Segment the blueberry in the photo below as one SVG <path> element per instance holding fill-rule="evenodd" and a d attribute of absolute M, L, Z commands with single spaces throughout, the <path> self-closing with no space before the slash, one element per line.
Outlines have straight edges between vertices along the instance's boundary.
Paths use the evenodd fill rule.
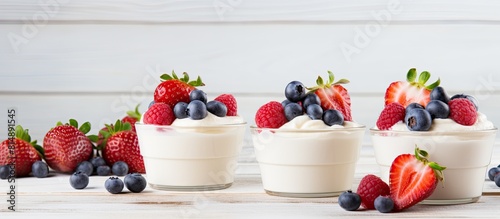
<path fill-rule="evenodd" d="M 357 193 L 353 193 L 350 189 L 349 191 L 344 192 L 339 196 L 338 201 L 339 205 L 344 209 L 348 211 L 354 211 L 358 209 L 360 207 L 361 203 L 361 198 Z"/>
<path fill-rule="evenodd" d="M 492 181 L 494 181 L 494 178 L 497 174 L 498 176 L 500 172 L 500 168 L 498 167 L 494 167 L 490 169 L 489 168 L 488 174 L 488 178 Z"/>
<path fill-rule="evenodd" d="M 314 93 L 308 93 L 305 97 L 303 101 L 303 105 L 304 109 L 307 109 L 308 106 L 312 104 L 316 104 L 320 105 L 321 103 L 321 101 L 319 97 Z"/>
<path fill-rule="evenodd" d="M 86 174 L 82 172 L 74 172 L 70 177 L 70 183 L 73 188 L 78 189 L 83 189 L 88 186 L 89 180 L 89 176 Z"/>
<path fill-rule="evenodd" d="M 458 98 L 465 98 L 471 101 L 475 107 L 477 111 L 478 109 L 478 102 L 473 96 L 465 94 L 457 94 L 453 96 L 450 99 L 450 100 Z"/>
<path fill-rule="evenodd" d="M 109 177 L 105 182 L 105 189 L 109 192 L 113 194 L 117 194 L 123 191 L 124 185 L 123 181 L 117 177 Z"/>
<path fill-rule="evenodd" d="M 427 111 L 423 109 L 415 108 L 408 112 L 405 117 L 405 122 L 409 130 L 414 131 L 428 131 L 430 128 L 432 123 L 432 119 L 430 113 Z"/>
<path fill-rule="evenodd" d="M 6 179 L 10 177 L 10 169 L 9 165 L 3 165 L 5 166 L 0 166 L 0 179 Z"/>
<path fill-rule="evenodd" d="M 47 177 L 49 173 L 49 169 L 47 164 L 45 162 L 41 161 L 37 161 L 32 164 L 32 172 L 33 176 L 34 176 L 38 178 L 43 178 Z"/>
<path fill-rule="evenodd" d="M 197 100 L 198 100 L 206 104 L 207 102 L 207 95 L 204 91 L 197 89 L 194 90 L 189 93 L 190 101 Z"/>
<path fill-rule="evenodd" d="M 450 112 L 449 107 L 446 103 L 440 100 L 431 100 L 427 105 L 425 109 L 430 113 L 432 119 L 436 118 L 440 118 L 443 119 L 448 118 Z"/>
<path fill-rule="evenodd" d="M 323 116 L 323 110 L 320 105 L 316 104 L 310 104 L 306 109 L 306 114 L 313 120 L 321 120 Z"/>
<path fill-rule="evenodd" d="M 128 164 L 122 161 L 118 161 L 114 163 L 111 169 L 113 174 L 119 176 L 124 176 L 128 173 L 129 169 Z"/>
<path fill-rule="evenodd" d="M 298 116 L 303 115 L 303 111 L 302 106 L 301 106 L 297 103 L 292 103 L 294 102 L 287 104 L 284 109 L 285 115 L 288 121 L 292 120 L 293 119 Z"/>
<path fill-rule="evenodd" d="M 329 126 L 336 125 L 343 125 L 344 123 L 344 118 L 341 112 L 337 110 L 333 109 L 329 109 L 329 110 L 324 111 L 323 115 L 323 119 L 322 117 L 324 123 Z"/>
<path fill-rule="evenodd" d="M 494 180 L 495 184 L 499 187 L 500 187 L 500 174 L 496 174 L 498 175 L 495 175 Z"/>
<path fill-rule="evenodd" d="M 188 104 L 184 102 L 178 102 L 174 107 L 173 111 L 176 118 L 183 119 L 188 117 L 187 108 Z"/>
<path fill-rule="evenodd" d="M 148 110 L 155 102 L 154 100 L 150 102 L 148 106 Z"/>
<path fill-rule="evenodd" d="M 88 175 L 88 176 L 92 175 L 93 171 L 94 171 L 94 167 L 91 162 L 87 161 L 81 161 L 77 166 L 75 171 L 78 172 L 82 172 Z"/>
<path fill-rule="evenodd" d="M 206 117 L 208 113 L 207 111 L 206 104 L 201 101 L 197 100 L 194 100 L 190 102 L 187 107 L 187 113 L 190 118 L 194 120 L 200 120 Z"/>
<path fill-rule="evenodd" d="M 445 91 L 443 87 L 439 86 L 433 89 L 430 94 L 430 100 L 439 100 L 447 104 L 450 99 L 449 97 Z"/>
<path fill-rule="evenodd" d="M 286 99 L 281 102 L 281 103 L 283 107 L 283 108 L 290 103 L 291 103 L 293 102 L 287 99 Z"/>
<path fill-rule="evenodd" d="M 95 157 L 90 160 L 90 161 L 94 168 L 95 171 L 97 168 L 97 167 L 105 165 L 107 165 L 105 161 L 102 157 Z"/>
<path fill-rule="evenodd" d="M 379 196 L 375 199 L 374 204 L 374 206 L 379 212 L 384 213 L 388 213 L 392 211 L 394 207 L 394 203 L 392 199 L 388 197 L 380 196 Z"/>
<path fill-rule="evenodd" d="M 137 173 L 130 173 L 132 174 L 127 174 L 124 179 L 124 183 L 127 189 L 132 192 L 137 193 L 141 192 L 142 191 L 146 188 L 146 180 L 141 174 Z"/>
<path fill-rule="evenodd" d="M 307 88 L 300 82 L 298 81 L 292 81 L 286 86 L 285 91 L 285 97 L 289 100 L 293 102 L 297 102 L 303 100 L 306 95 Z"/>
<path fill-rule="evenodd" d="M 214 100 L 210 101 L 209 101 L 206 106 L 208 111 L 213 114 L 219 117 L 225 117 L 227 113 L 227 109 L 226 105 L 221 102 Z"/>
<path fill-rule="evenodd" d="M 111 171 L 111 168 L 110 167 L 106 165 L 101 165 L 103 166 L 98 166 L 96 170 L 97 174 L 97 175 L 102 176 L 106 176 L 110 175 Z"/>
<path fill-rule="evenodd" d="M 421 104 L 417 103 L 410 103 L 405 109 L 405 114 L 408 114 L 410 110 L 411 111 L 413 109 L 417 108 L 421 109 L 425 109 L 424 108 Z"/>

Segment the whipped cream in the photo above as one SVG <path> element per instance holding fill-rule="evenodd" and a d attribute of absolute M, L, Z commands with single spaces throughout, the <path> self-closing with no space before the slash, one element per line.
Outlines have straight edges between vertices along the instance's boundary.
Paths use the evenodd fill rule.
<path fill-rule="evenodd" d="M 305 115 L 301 115 L 296 117 L 290 121 L 280 127 L 279 129 L 338 129 L 354 127 L 358 127 L 362 126 L 354 122 L 348 121 L 344 121 L 344 125 L 335 125 L 329 126 L 325 124 L 322 120 L 312 120 L 309 116 Z"/>
<path fill-rule="evenodd" d="M 244 119 L 240 116 L 231 116 L 219 117 L 209 112 L 206 117 L 200 120 L 194 120 L 189 118 L 179 119 L 175 119 L 171 126 L 182 127 L 189 127 L 208 126 L 226 125 L 233 124 L 239 124 L 244 123 Z"/>
<path fill-rule="evenodd" d="M 452 120 L 448 118 L 444 119 L 434 119 L 430 128 L 429 131 L 469 131 L 484 130 L 493 129 L 494 127 L 493 123 L 487 119 L 486 115 L 479 112 L 478 111 L 477 120 L 473 126 L 467 126 L 461 125 Z M 390 130 L 397 131 L 411 131 L 407 127 L 405 123 L 401 121 L 392 126 Z"/>

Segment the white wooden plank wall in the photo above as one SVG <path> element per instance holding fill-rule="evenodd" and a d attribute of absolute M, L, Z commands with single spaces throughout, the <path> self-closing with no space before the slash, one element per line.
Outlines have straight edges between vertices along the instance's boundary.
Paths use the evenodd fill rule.
<path fill-rule="evenodd" d="M 258 0 L 134 1 L 5 0 L 0 2 L 0 109 L 4 114 L 0 116 L 0 138 L 6 139 L 7 108 L 17 107 L 18 122 L 28 128 L 35 139 L 42 141 L 44 134 L 58 121 L 74 118 L 93 122 L 95 132 L 104 124 L 122 117 L 125 111 L 139 103 L 143 112 L 151 99 L 160 74 L 174 69 L 180 73 L 187 70 L 192 76 L 201 75 L 207 85 L 204 89 L 211 98 L 221 93 L 233 93 L 239 101 L 239 112 L 252 125 L 255 112 L 260 105 L 271 100 L 282 101 L 284 87 L 290 80 L 300 80 L 311 86 L 318 75 L 326 76 L 326 70 L 332 70 L 337 76 L 350 79 L 352 84 L 346 85 L 352 97 L 354 119 L 368 127 L 372 127 L 383 105 L 383 94 L 389 83 L 395 80 L 404 80 L 407 70 L 412 67 L 433 73 L 431 80 L 441 79 L 450 94 L 465 92 L 476 96 L 480 101 L 480 108 L 496 125 L 500 124 L 500 61 L 500 1 L 454 1 L 450 0 L 430 1 L 355 0 L 273 1 Z M 242 162 L 253 162 L 253 151 L 248 133 Z M 371 143 L 367 132 L 365 140 L 367 146 Z"/>

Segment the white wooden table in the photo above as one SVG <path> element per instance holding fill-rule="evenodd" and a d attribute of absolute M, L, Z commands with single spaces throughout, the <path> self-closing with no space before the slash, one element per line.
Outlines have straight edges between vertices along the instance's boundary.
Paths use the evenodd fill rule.
<path fill-rule="evenodd" d="M 440 206 L 418 205 L 400 213 L 382 214 L 375 210 L 365 211 L 348 212 L 340 208 L 337 202 L 337 198 L 286 198 L 267 195 L 263 190 L 259 174 L 238 174 L 232 187 L 224 190 L 200 192 L 172 192 L 155 190 L 148 187 L 141 193 L 134 193 L 126 192 L 116 195 L 112 195 L 105 190 L 103 185 L 107 177 L 91 176 L 88 188 L 81 190 L 74 190 L 69 184 L 69 175 L 51 173 L 51 177 L 42 179 L 32 178 L 21 178 L 17 180 L 16 212 L 9 212 L 5 200 L 5 195 L 7 180 L 0 181 L 1 194 L 0 211 L 1 218 L 26 218 L 30 217 L 57 218 L 149 218 L 157 217 L 168 218 L 314 218 L 349 217 L 356 218 L 365 217 L 398 218 L 409 217 L 413 218 L 420 217 L 427 218 L 444 217 L 448 218 L 471 217 L 498 217 L 500 201 L 500 189 L 493 182 L 486 180 L 484 186 L 484 195 L 477 203 L 460 205 Z M 362 150 L 356 173 L 356 179 L 353 189 L 357 188 L 357 184 L 362 177 L 370 172 L 376 174 L 378 170 L 374 160 L 372 147 L 364 146 Z M 500 145 L 496 144 L 491 166 L 500 163 Z M 241 169 L 250 170 L 259 168 L 254 164 L 242 164 Z"/>

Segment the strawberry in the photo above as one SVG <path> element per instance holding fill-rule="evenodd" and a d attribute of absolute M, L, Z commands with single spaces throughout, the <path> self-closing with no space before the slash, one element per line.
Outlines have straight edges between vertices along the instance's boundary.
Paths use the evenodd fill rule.
<path fill-rule="evenodd" d="M 440 79 L 430 85 L 426 86 L 425 84 L 429 79 L 431 75 L 428 71 L 423 71 L 419 76 L 418 81 L 414 81 L 417 77 L 417 73 L 415 68 L 411 68 L 407 74 L 407 81 L 397 81 L 390 84 L 386 90 L 385 97 L 385 105 L 395 102 L 399 103 L 405 107 L 412 103 L 418 103 L 425 107 L 430 100 L 430 94 L 433 88 L 437 87 L 440 83 Z"/>
<path fill-rule="evenodd" d="M 346 79 L 341 79 L 334 83 L 334 76 L 332 72 L 328 70 L 329 79 L 325 84 L 323 79 L 319 75 L 316 81 L 317 86 L 308 89 L 316 94 L 319 98 L 321 102 L 321 106 L 323 110 L 334 109 L 340 111 L 343 115 L 345 121 L 352 121 L 351 110 L 351 100 L 347 90 L 341 84 L 346 84 L 350 82 Z"/>
<path fill-rule="evenodd" d="M 257 126 L 261 128 L 278 128 L 280 127 L 288 121 L 285 115 L 284 110 L 282 104 L 276 101 L 272 101 L 265 104 L 258 109 L 255 116 L 255 121 Z"/>
<path fill-rule="evenodd" d="M 140 153 L 138 138 L 136 133 L 131 130 L 131 125 L 128 123 L 123 123 L 118 119 L 114 125 L 106 125 L 108 131 L 102 131 L 102 135 L 104 136 L 104 140 L 99 147 L 102 151 L 102 156 L 108 165 L 111 166 L 118 161 L 122 161 L 128 164 L 130 173 L 145 173 L 145 169 L 144 164 L 143 157 Z"/>
<path fill-rule="evenodd" d="M 430 162 L 427 160 L 428 154 L 427 152 L 416 147 L 415 150 L 415 155 L 407 154 L 402 154 L 395 158 L 390 168 L 390 176 L 389 180 L 390 190 L 390 196 L 394 202 L 394 210 L 399 211 L 410 207 L 429 197 L 433 192 L 436 187 L 438 182 L 443 180 L 443 174 L 442 172 L 445 168 L 434 162 Z"/>
<path fill-rule="evenodd" d="M 144 121 L 142 121 L 146 124 L 165 125 L 170 125 L 176 118 L 172 110 L 167 104 L 159 102 L 161 103 L 155 103 L 145 112 L 144 117 Z"/>
<path fill-rule="evenodd" d="M 9 134 L 10 138 L 0 143 L 0 166 L 7 165 L 15 165 L 15 177 L 21 177 L 28 176 L 31 172 L 32 167 L 33 163 L 40 160 L 43 156 L 43 148 L 36 144 L 36 140 L 32 142 L 29 134 L 28 129 L 24 129 L 19 125 L 14 129 L 10 129 Z"/>
<path fill-rule="evenodd" d="M 387 196 L 390 194 L 390 190 L 389 186 L 385 182 L 375 175 L 369 174 L 362 178 L 358 187 L 357 192 L 360 195 L 362 203 L 360 204 L 366 209 L 375 209 L 374 204 L 375 199 L 379 196 Z"/>
<path fill-rule="evenodd" d="M 78 129 L 78 123 L 75 119 L 70 119 L 68 124 L 62 124 L 60 121 L 56 126 L 46 133 L 43 143 L 43 147 L 45 151 L 45 159 L 48 165 L 54 170 L 66 173 L 72 173 L 80 162 L 88 160 L 93 155 L 93 145 L 90 139 L 85 134 L 89 132 L 91 128 L 90 122 L 86 122 Z"/>
<path fill-rule="evenodd" d="M 214 100 L 221 102 L 225 105 L 226 105 L 227 111 L 226 116 L 237 116 L 237 102 L 233 95 L 229 94 L 221 94 L 221 95 L 215 98 Z"/>
<path fill-rule="evenodd" d="M 400 121 L 403 121 L 405 117 L 405 107 L 404 107 L 400 104 L 396 102 L 392 102 L 394 103 L 387 104 L 383 110 L 382 111 L 376 123 L 376 126 L 381 130 L 387 130 L 391 128 L 392 126 Z"/>
<path fill-rule="evenodd" d="M 453 120 L 459 124 L 466 126 L 469 126 L 474 125 L 477 119 L 477 113 L 476 108 L 473 102 L 468 99 L 464 98 L 457 98 L 449 101 L 448 104 L 450 111 L 449 118 Z"/>
<path fill-rule="evenodd" d="M 131 130 L 135 132 L 136 132 L 135 125 L 135 123 L 141 120 L 141 114 L 138 109 L 139 107 L 139 105 L 137 105 L 134 111 L 128 111 L 126 116 L 121 119 L 122 123 L 126 123 L 127 122 L 131 124 Z"/>
<path fill-rule="evenodd" d="M 190 102 L 189 94 L 197 86 L 204 86 L 204 84 L 199 76 L 196 81 L 189 81 L 189 76 L 185 71 L 183 74 L 183 78 L 178 78 L 174 71 L 172 71 L 172 75 L 164 74 L 160 77 L 163 81 L 156 87 L 154 94 L 154 100 L 156 103 L 161 102 L 168 104 L 172 108 L 179 102 Z"/>

